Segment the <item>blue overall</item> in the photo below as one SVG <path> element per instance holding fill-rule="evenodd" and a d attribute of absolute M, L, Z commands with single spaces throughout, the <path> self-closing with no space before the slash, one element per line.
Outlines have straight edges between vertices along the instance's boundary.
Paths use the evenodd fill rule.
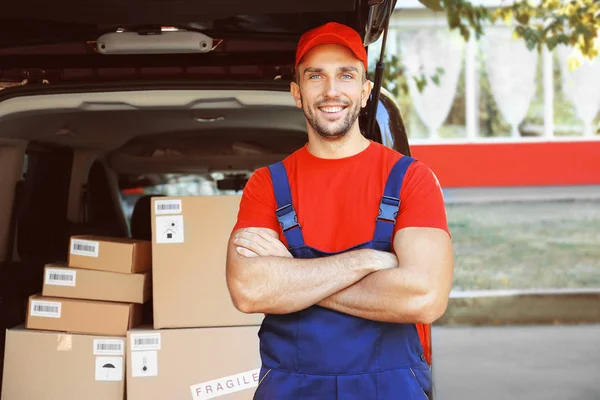
<path fill-rule="evenodd" d="M 427 399 L 431 389 L 431 375 L 415 325 L 377 322 L 334 311 L 317 305 L 289 314 L 266 316 L 259 332 L 262 365 L 259 376 L 259 383 L 254 396 L 254 400 L 332 400 L 339 399 L 358 400 Z M 287 241 L 289 250 L 295 258 L 313 258 L 329 256 L 338 253 L 328 253 L 305 245 L 301 227 L 298 222 L 292 199 L 287 173 L 281 162 L 269 166 L 278 209 L 276 213 Z M 391 252 L 393 231 L 400 204 L 400 192 L 405 172 L 414 159 L 404 156 L 395 164 L 389 175 L 381 201 L 373 239 L 343 251 L 367 248 Z"/>

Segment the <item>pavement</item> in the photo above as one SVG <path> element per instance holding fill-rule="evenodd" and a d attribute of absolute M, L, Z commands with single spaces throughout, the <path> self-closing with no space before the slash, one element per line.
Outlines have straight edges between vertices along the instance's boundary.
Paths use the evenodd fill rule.
<path fill-rule="evenodd" d="M 555 326 L 504 326 L 500 327 L 482 326 L 434 326 L 432 333 L 435 391 L 433 400 L 461 400 L 474 399 L 497 400 L 539 399 L 548 400 L 600 400 L 600 324 Z"/>

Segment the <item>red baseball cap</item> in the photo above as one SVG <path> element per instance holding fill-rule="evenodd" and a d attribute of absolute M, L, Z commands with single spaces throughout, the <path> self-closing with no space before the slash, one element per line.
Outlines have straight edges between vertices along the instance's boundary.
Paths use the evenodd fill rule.
<path fill-rule="evenodd" d="M 338 44 L 349 48 L 359 60 L 363 62 L 365 72 L 368 68 L 368 57 L 360 35 L 353 29 L 346 25 L 334 22 L 330 22 L 310 30 L 302 35 L 298 43 L 296 53 L 295 68 L 297 68 L 301 60 L 306 53 L 313 48 L 319 45 L 328 44 Z"/>

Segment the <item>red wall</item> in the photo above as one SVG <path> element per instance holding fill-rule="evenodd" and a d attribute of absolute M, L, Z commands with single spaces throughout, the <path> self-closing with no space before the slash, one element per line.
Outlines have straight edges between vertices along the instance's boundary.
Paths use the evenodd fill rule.
<path fill-rule="evenodd" d="M 490 144 L 420 144 L 411 145 L 411 152 L 414 157 L 428 164 L 437 176 L 442 187 L 513 186 L 570 185 L 600 184 L 600 141 L 580 142 L 526 143 Z"/>

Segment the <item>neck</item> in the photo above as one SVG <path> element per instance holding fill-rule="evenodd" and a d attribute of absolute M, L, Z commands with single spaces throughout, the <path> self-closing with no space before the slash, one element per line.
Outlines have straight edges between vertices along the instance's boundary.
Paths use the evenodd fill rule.
<path fill-rule="evenodd" d="M 350 157 L 359 153 L 366 149 L 369 145 L 370 141 L 363 136 L 360 131 L 357 123 L 355 123 L 347 134 L 340 138 L 331 139 L 331 140 L 324 138 L 312 130 L 310 126 L 308 128 L 308 151 L 316 157 L 327 159 L 336 159 Z"/>

